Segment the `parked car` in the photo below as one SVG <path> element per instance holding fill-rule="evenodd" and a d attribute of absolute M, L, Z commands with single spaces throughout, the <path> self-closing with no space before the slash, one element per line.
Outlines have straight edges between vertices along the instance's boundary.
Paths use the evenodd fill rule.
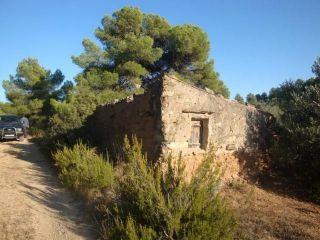
<path fill-rule="evenodd" d="M 0 115 L 0 140 L 7 140 L 11 139 L 22 140 L 24 136 L 23 131 L 23 126 L 18 116 L 10 115 Z"/>

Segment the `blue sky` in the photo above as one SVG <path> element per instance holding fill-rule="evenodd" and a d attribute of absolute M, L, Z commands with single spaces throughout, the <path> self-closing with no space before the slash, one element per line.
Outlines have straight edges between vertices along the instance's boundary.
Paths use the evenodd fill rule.
<path fill-rule="evenodd" d="M 215 68 L 230 89 L 233 97 L 238 92 L 244 96 L 250 92 L 258 93 L 266 91 L 286 80 L 300 78 L 305 79 L 312 76 L 311 66 L 316 57 L 320 55 L 320 29 L 319 24 L 320 0 L 227 0 L 223 1 L 203 0 L 192 1 L 186 0 L 149 0 L 133 1 L 115 0 L 111 1 L 100 0 L 0 0 L 0 81 L 8 78 L 9 74 L 14 74 L 18 62 L 24 58 L 29 56 L 37 58 L 44 67 L 53 71 L 58 68 L 62 70 L 67 79 L 72 79 L 81 70 L 72 63 L 70 56 L 82 53 L 81 40 L 86 37 L 94 39 L 93 31 L 99 26 L 101 18 L 106 14 L 111 14 L 116 10 L 127 5 L 139 7 L 142 11 L 161 15 L 169 20 L 171 24 L 191 23 L 202 27 L 208 34 L 211 44 L 211 56 L 215 61 Z M 0 101 L 5 101 L 4 90 L 0 86 Z"/>

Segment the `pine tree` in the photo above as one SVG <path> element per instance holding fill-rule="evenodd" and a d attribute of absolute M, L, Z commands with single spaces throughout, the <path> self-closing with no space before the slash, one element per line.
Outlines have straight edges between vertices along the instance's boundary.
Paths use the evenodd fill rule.
<path fill-rule="evenodd" d="M 237 93 L 234 99 L 238 102 L 242 104 L 244 104 L 245 103 L 243 97 L 238 93 Z"/>
<path fill-rule="evenodd" d="M 167 20 L 157 15 L 147 14 L 142 13 L 138 8 L 128 7 L 124 7 L 110 16 L 106 16 L 101 20 L 102 26 L 96 29 L 95 34 L 104 48 L 101 48 L 89 39 L 83 39 L 84 52 L 81 55 L 72 57 L 74 63 L 84 69 L 84 73 L 93 69 L 98 69 L 111 75 L 115 74 L 111 79 L 125 89 L 139 88 L 143 84 L 163 73 L 170 72 L 176 72 L 184 79 L 201 87 L 207 87 L 226 97 L 229 97 L 229 90 L 219 78 L 218 73 L 214 71 L 214 61 L 209 59 L 210 44 L 206 33 L 200 28 L 196 26 L 187 24 L 183 25 L 171 26 Z"/>

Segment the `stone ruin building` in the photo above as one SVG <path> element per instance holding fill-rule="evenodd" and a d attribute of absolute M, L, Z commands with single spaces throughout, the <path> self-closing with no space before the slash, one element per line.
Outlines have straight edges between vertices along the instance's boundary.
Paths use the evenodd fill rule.
<path fill-rule="evenodd" d="M 209 90 L 199 88 L 178 79 L 174 76 L 165 75 L 147 88 L 144 94 L 136 95 L 121 101 L 103 106 L 99 106 L 88 121 L 89 131 L 96 145 L 104 149 L 111 149 L 115 146 L 115 142 L 121 143 L 125 136 L 135 136 L 142 141 L 144 151 L 150 159 L 155 160 L 168 155 L 177 156 L 181 154 L 191 168 L 197 160 L 207 149 L 211 143 L 215 146 L 217 155 L 225 162 L 230 172 L 238 172 L 235 154 L 240 151 L 253 151 L 265 148 L 266 130 L 270 116 L 258 110 L 252 106 L 247 106 L 213 93 Z"/>

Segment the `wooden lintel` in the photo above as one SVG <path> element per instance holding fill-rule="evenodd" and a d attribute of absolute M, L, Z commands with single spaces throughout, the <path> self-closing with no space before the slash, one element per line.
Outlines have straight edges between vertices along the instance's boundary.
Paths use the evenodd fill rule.
<path fill-rule="evenodd" d="M 182 113 L 187 113 L 202 114 L 211 114 L 215 113 L 211 111 L 204 111 L 206 110 L 201 111 L 200 109 L 200 111 L 192 110 L 182 110 Z"/>

